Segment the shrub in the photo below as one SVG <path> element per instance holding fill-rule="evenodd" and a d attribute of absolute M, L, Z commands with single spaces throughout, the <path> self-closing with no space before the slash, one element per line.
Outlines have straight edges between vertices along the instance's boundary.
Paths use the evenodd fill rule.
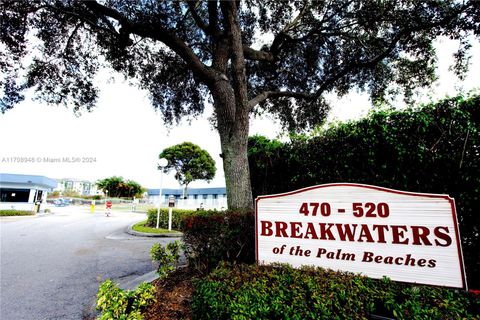
<path fill-rule="evenodd" d="M 0 210 L 0 216 L 19 216 L 34 215 L 34 212 L 31 211 L 21 210 L 5 209 L 7 210 Z"/>
<path fill-rule="evenodd" d="M 220 261 L 235 261 L 249 263 L 255 262 L 255 251 L 254 214 L 251 212 L 237 212 L 229 211 L 225 212 L 209 211 L 200 211 L 191 215 L 185 216 L 182 221 L 181 231 L 183 232 L 183 238 L 185 254 L 190 265 L 200 271 L 207 271 L 217 266 Z"/>
<path fill-rule="evenodd" d="M 196 290 L 192 298 L 192 314 L 194 319 L 366 319 L 371 314 L 379 315 L 399 319 L 478 319 L 480 308 L 479 298 L 465 292 L 449 289 L 426 286 L 416 286 L 393 282 L 387 279 L 377 280 L 347 273 L 308 267 L 294 269 L 286 265 L 263 266 L 222 264 L 206 277 L 196 282 Z"/>
<path fill-rule="evenodd" d="M 104 320 L 118 319 L 133 320 L 139 320 L 143 319 L 141 312 L 148 306 L 155 301 L 155 287 L 149 283 L 141 283 L 135 291 L 125 291 L 121 289 L 114 283 L 110 280 L 107 280 L 100 285 L 96 304 L 97 309 L 101 311 L 101 315 L 97 319 Z"/>
<path fill-rule="evenodd" d="M 193 214 L 197 211 L 193 210 L 177 209 L 173 209 L 172 214 L 172 230 L 180 230 L 180 226 L 182 218 L 189 215 Z M 156 227 L 158 209 L 154 208 L 148 210 L 147 215 L 148 215 L 147 222 L 144 226 L 151 227 Z M 160 213 L 160 220 L 159 227 L 164 229 L 168 229 L 168 208 L 161 208 Z"/>
<path fill-rule="evenodd" d="M 167 244 L 164 248 L 159 242 L 153 245 L 150 251 L 150 255 L 153 261 L 159 262 L 159 266 L 157 272 L 160 278 L 165 278 L 169 273 L 173 271 L 178 263 L 180 256 L 180 249 L 181 245 L 179 241 L 175 241 Z"/>
<path fill-rule="evenodd" d="M 480 205 L 480 95 L 467 99 L 460 97 L 446 99 L 437 103 L 419 108 L 400 111 L 378 111 L 366 118 L 355 122 L 342 123 L 321 131 L 314 137 L 297 137 L 287 144 L 261 137 L 252 137 L 249 142 L 249 162 L 254 196 L 286 192 L 301 188 L 325 183 L 346 182 L 370 184 L 395 189 L 416 192 L 448 194 L 455 198 L 468 282 L 470 287 L 480 288 L 480 261 L 477 256 L 480 251 L 480 216 L 478 212 Z"/>

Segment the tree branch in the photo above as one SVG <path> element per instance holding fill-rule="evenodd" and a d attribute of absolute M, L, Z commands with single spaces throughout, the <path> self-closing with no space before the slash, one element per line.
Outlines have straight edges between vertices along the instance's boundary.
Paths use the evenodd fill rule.
<path fill-rule="evenodd" d="M 454 18 L 469 6 L 465 5 L 457 10 L 452 14 L 438 21 L 430 22 L 406 28 L 398 32 L 396 36 L 395 35 L 385 50 L 369 60 L 361 61 L 356 61 L 347 65 L 340 71 L 334 74 L 322 83 L 316 93 L 317 98 L 326 90 L 334 83 L 338 80 L 356 69 L 369 68 L 373 67 L 382 60 L 388 57 L 395 49 L 399 41 L 405 37 L 410 36 L 416 32 L 431 29 L 444 24 Z"/>
<path fill-rule="evenodd" d="M 291 30 L 294 29 L 300 25 L 300 22 L 307 10 L 310 6 L 310 4 L 305 4 L 303 8 L 299 14 L 289 23 L 283 28 L 281 32 L 284 33 L 286 33 Z"/>
<path fill-rule="evenodd" d="M 189 12 L 190 12 L 195 22 L 199 28 L 203 30 L 206 34 L 210 34 L 209 26 L 206 24 L 198 14 L 196 11 L 196 6 L 198 2 L 195 0 L 193 1 L 187 1 L 187 4 L 189 8 Z"/>
<path fill-rule="evenodd" d="M 189 11 L 198 27 L 203 30 L 206 35 L 209 35 L 216 39 L 220 38 L 222 36 L 222 32 L 219 31 L 217 27 L 217 18 L 218 20 L 216 9 L 216 2 L 210 2 L 210 0 L 208 4 L 209 14 L 209 24 L 205 23 L 202 19 L 198 14 L 196 10 L 196 7 L 199 1 L 197 0 L 187 1 L 189 7 Z"/>
<path fill-rule="evenodd" d="M 384 59 L 394 52 L 399 42 L 406 37 L 410 36 L 416 32 L 431 29 L 446 23 L 468 8 L 468 4 L 460 7 L 451 14 L 437 21 L 423 23 L 415 26 L 411 26 L 399 31 L 390 41 L 380 53 L 368 59 L 353 61 L 347 64 L 337 72 L 333 72 L 333 74 L 322 82 L 314 93 L 285 91 L 266 91 L 251 99 L 248 104 L 250 109 L 262 102 L 268 99 L 284 97 L 288 97 L 300 99 L 309 99 L 313 100 L 318 98 L 327 90 L 329 90 L 334 83 L 354 70 L 372 68 Z M 282 44 L 286 41 L 301 41 L 305 39 L 291 39 L 288 35 L 281 32 L 276 37 L 273 42 L 271 47 L 272 53 L 268 53 L 273 57 L 282 48 Z M 260 59 L 262 58 L 261 51 L 257 52 L 253 49 L 249 50 L 244 48 L 245 56 L 250 55 L 254 58 L 256 53 Z M 270 59 L 270 55 L 266 55 L 264 60 Z M 309 35 L 314 35 L 310 31 Z M 329 34 L 332 35 L 341 35 L 339 34 Z M 366 45 L 360 41 L 363 46 Z"/>
<path fill-rule="evenodd" d="M 275 56 L 270 52 L 269 52 L 258 50 L 253 49 L 246 45 L 243 45 L 243 51 L 245 59 L 251 60 L 262 61 L 266 61 L 271 62 L 275 61 Z"/>
<path fill-rule="evenodd" d="M 120 22 L 125 27 L 130 24 L 129 20 L 119 12 L 117 10 L 110 8 L 98 3 L 95 1 L 87 1 L 83 3 L 85 6 L 95 13 L 110 17 Z"/>
<path fill-rule="evenodd" d="M 255 106 L 264 101 L 270 98 L 274 98 L 287 97 L 305 99 L 315 99 L 317 96 L 314 94 L 304 92 L 282 91 L 265 91 L 255 97 L 248 102 L 249 109 L 252 110 Z"/>
<path fill-rule="evenodd" d="M 337 81 L 341 78 L 345 76 L 356 69 L 369 68 L 374 67 L 377 63 L 386 58 L 390 54 L 394 51 L 398 42 L 402 38 L 403 34 L 398 34 L 386 49 L 378 55 L 367 61 L 356 61 L 346 65 L 344 68 L 337 72 L 321 83 L 320 87 L 316 90 L 315 96 L 318 97 L 326 90 Z"/>
<path fill-rule="evenodd" d="M 214 34 L 221 34 L 220 30 L 218 28 L 218 10 L 217 2 L 216 0 L 215 0 L 208 1 L 209 24 L 209 27 L 213 35 Z"/>
<path fill-rule="evenodd" d="M 71 46 L 71 44 L 79 28 L 82 26 L 83 22 L 83 21 L 77 24 L 68 38 L 64 49 L 64 55 L 66 59 L 70 59 L 68 52 Z"/>
<path fill-rule="evenodd" d="M 114 9 L 105 6 L 94 1 L 84 2 L 85 6 L 95 13 L 107 16 L 117 20 L 122 25 L 122 29 L 127 33 L 133 33 L 143 37 L 150 38 L 162 42 L 183 59 L 194 73 L 200 78 L 207 83 L 213 82 L 219 79 L 219 75 L 202 63 L 198 57 L 186 43 L 170 31 L 158 24 L 154 25 L 132 22 L 126 17 Z"/>
<path fill-rule="evenodd" d="M 104 31 L 108 33 L 110 33 L 118 37 L 118 33 L 116 31 L 99 25 L 89 19 L 86 18 L 75 12 L 66 10 L 60 7 L 58 7 L 51 5 L 47 5 L 41 8 L 46 8 L 57 13 L 59 12 L 71 17 L 74 17 L 90 26 L 95 29 Z"/>

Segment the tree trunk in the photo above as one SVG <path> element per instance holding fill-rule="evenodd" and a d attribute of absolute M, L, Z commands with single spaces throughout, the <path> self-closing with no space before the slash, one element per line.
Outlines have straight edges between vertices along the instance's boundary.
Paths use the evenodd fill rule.
<path fill-rule="evenodd" d="M 225 20 L 223 22 L 227 36 L 214 45 L 214 53 L 213 66 L 217 73 L 217 80 L 208 84 L 212 93 L 217 121 L 217 127 L 220 137 L 227 192 L 228 209 L 235 210 L 241 209 L 254 210 L 252 195 L 247 150 L 249 127 L 249 113 L 246 72 L 240 25 L 237 13 L 237 3 L 233 1 L 224 1 L 219 3 Z"/>
<path fill-rule="evenodd" d="M 233 89 L 227 81 L 221 81 L 217 83 L 212 91 L 217 119 L 217 128 L 220 136 L 222 152 L 223 164 L 226 182 L 228 207 L 231 211 L 241 209 L 254 210 L 250 179 L 250 174 L 247 154 L 247 150 L 249 126 L 249 112 L 246 106 L 242 106 L 236 101 Z"/>

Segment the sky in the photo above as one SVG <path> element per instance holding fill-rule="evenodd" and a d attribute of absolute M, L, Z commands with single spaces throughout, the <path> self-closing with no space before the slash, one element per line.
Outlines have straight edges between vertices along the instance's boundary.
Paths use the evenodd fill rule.
<path fill-rule="evenodd" d="M 97 107 L 91 112 L 83 112 L 81 116 L 76 116 L 71 109 L 60 106 L 47 105 L 39 101 L 33 101 L 29 96 L 12 110 L 0 115 L 0 173 L 30 174 L 41 175 L 56 179 L 69 178 L 93 181 L 115 175 L 135 181 L 147 188 L 159 188 L 161 177 L 156 165 L 159 153 L 165 148 L 186 141 L 192 142 L 207 150 L 216 162 L 217 172 L 215 178 L 209 183 L 202 181 L 193 181 L 189 187 L 225 187 L 219 136 L 208 120 L 212 113 L 212 107 L 207 105 L 205 115 L 190 123 L 186 121 L 170 129 L 166 128 L 160 114 L 153 109 L 145 92 L 128 85 L 121 76 L 116 76 L 105 71 L 101 77 L 100 93 Z M 440 77 L 429 90 L 424 90 L 418 97 L 418 102 L 426 102 L 463 92 L 480 89 L 480 45 L 477 41 L 473 42 L 471 65 L 465 81 L 461 82 L 448 69 L 452 62 L 452 54 L 455 50 L 456 42 L 443 38 L 436 42 L 439 66 L 437 72 Z M 332 96 L 328 97 L 334 104 L 327 122 L 351 120 L 366 116 L 371 108 L 371 104 L 366 95 L 355 92 L 339 100 Z M 282 132 L 278 123 L 269 116 L 251 119 L 250 135 L 259 134 L 272 138 L 278 137 Z M 178 184 L 173 177 L 173 172 L 163 176 L 163 188 L 177 188 Z"/>

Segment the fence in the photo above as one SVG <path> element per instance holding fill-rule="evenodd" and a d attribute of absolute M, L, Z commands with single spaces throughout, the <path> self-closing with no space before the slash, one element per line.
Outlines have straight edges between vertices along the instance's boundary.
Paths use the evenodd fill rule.
<path fill-rule="evenodd" d="M 158 207 L 158 197 L 155 199 L 135 199 L 135 204 L 132 198 L 108 198 L 107 200 L 112 202 L 112 210 L 119 211 L 146 212 L 150 209 Z M 227 202 L 226 198 L 220 198 L 216 199 L 212 198 L 202 199 L 195 199 L 190 198 L 186 199 L 176 199 L 175 204 L 175 208 L 186 209 L 197 209 L 202 208 L 207 210 L 212 209 L 223 210 L 227 208 Z M 93 200 L 89 199 L 70 197 L 62 198 L 66 205 L 79 205 L 90 206 Z M 94 200 L 96 206 L 105 206 L 106 199 L 103 198 L 98 200 Z M 51 205 L 55 205 L 56 198 L 47 198 L 47 203 Z M 162 199 L 161 207 L 168 207 L 168 202 L 166 199 Z"/>

